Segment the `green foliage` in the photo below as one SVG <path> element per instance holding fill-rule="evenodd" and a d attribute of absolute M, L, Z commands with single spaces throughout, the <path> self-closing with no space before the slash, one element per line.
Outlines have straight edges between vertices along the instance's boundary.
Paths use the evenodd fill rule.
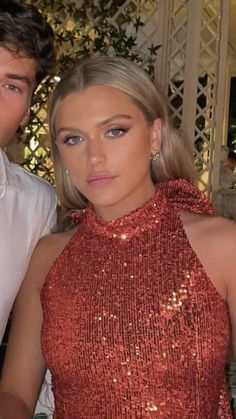
<path fill-rule="evenodd" d="M 159 46 L 151 45 L 147 48 L 146 52 L 142 54 L 138 48 L 138 35 L 140 28 L 144 26 L 143 18 L 144 16 L 143 11 L 146 4 L 155 5 L 155 0 L 128 0 L 118 0 L 114 1 L 106 0 L 82 0 L 78 1 L 68 0 L 51 0 L 35 0 L 31 2 L 38 7 L 47 17 L 55 31 L 56 37 L 56 43 L 58 47 L 59 73 L 64 70 L 80 57 L 89 56 L 97 53 L 102 54 L 120 55 L 131 59 L 143 65 L 152 78 L 154 75 L 154 65 Z"/>
<path fill-rule="evenodd" d="M 88 57 L 95 54 L 115 55 L 127 57 L 139 64 L 147 71 L 151 78 L 154 78 L 154 66 L 158 51 L 159 45 L 148 45 L 142 32 L 144 21 L 156 6 L 155 0 L 46 0 L 27 0 L 40 9 L 54 29 L 57 49 L 58 61 L 57 76 L 62 73 L 81 57 Z M 54 77 L 46 79 L 39 87 L 35 96 L 31 117 L 26 131 L 19 133 L 18 139 L 25 144 L 26 150 L 22 164 L 26 168 L 53 183 L 53 170 L 50 158 L 50 152 L 46 139 L 46 119 L 48 98 L 56 83 Z M 39 145 L 37 150 L 31 146 L 32 140 Z"/>

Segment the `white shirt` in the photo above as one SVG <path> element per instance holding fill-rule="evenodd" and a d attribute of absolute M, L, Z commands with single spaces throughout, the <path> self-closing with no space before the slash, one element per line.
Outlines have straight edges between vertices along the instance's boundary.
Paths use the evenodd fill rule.
<path fill-rule="evenodd" d="M 26 171 L 16 164 L 10 163 L 4 152 L 0 148 L 0 343 L 3 336 L 9 315 L 17 293 L 25 275 L 28 263 L 34 248 L 39 239 L 50 232 L 56 221 L 56 197 L 53 188 L 45 181 L 37 176 Z"/>

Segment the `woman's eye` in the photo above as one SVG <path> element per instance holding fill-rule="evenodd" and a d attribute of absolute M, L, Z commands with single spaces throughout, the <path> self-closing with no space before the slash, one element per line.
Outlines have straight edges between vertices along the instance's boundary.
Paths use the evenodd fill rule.
<path fill-rule="evenodd" d="M 125 134 L 128 130 L 128 129 L 121 128 L 117 127 L 118 128 L 113 128 L 108 131 L 107 134 L 108 137 L 119 137 Z"/>
<path fill-rule="evenodd" d="M 82 140 L 83 139 L 79 136 L 75 136 L 77 135 L 73 136 L 68 136 L 62 141 L 66 144 L 72 145 L 80 143 Z"/>

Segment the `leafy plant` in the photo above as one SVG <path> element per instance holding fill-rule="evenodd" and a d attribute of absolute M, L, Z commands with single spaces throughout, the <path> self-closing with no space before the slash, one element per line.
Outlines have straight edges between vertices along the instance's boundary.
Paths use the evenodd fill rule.
<path fill-rule="evenodd" d="M 47 18 L 54 29 L 58 54 L 58 65 L 57 74 L 58 76 L 80 57 L 87 57 L 94 54 L 117 55 L 126 57 L 138 63 L 147 71 L 151 78 L 154 78 L 154 67 L 159 45 L 150 44 L 141 49 L 139 44 L 143 41 L 141 32 L 148 11 L 156 8 L 156 0 L 53 0 L 30 0 Z M 50 151 L 47 143 L 46 128 L 47 100 L 56 82 L 54 77 L 45 80 L 39 87 L 36 93 L 30 121 L 26 130 L 19 132 L 18 141 L 25 143 L 23 166 L 33 172 L 42 176 L 53 183 L 53 170 L 50 158 Z"/>
<path fill-rule="evenodd" d="M 128 0 L 90 0 L 72 1 L 74 0 L 60 1 L 37 0 L 33 2 L 41 11 L 47 15 L 48 19 L 55 31 L 58 48 L 59 72 L 65 70 L 69 65 L 82 56 L 89 56 L 98 52 L 102 54 L 122 55 L 144 65 L 144 66 L 152 78 L 154 75 L 154 65 L 159 45 L 150 45 L 147 49 L 146 54 L 142 54 L 138 47 L 138 30 L 144 26 L 143 20 L 145 4 L 155 5 L 155 0 Z"/>

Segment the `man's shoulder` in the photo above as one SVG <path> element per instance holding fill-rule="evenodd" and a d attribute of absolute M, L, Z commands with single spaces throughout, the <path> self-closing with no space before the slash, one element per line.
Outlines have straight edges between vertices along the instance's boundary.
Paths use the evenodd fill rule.
<path fill-rule="evenodd" d="M 7 184 L 10 189 L 17 190 L 17 189 L 21 191 L 21 193 L 28 192 L 38 194 L 42 191 L 44 193 L 51 195 L 55 195 L 54 189 L 49 183 L 40 177 L 26 170 L 20 165 L 10 161 L 9 160 L 5 152 L 0 148 L 0 164 L 1 178 L 2 184 Z"/>
<path fill-rule="evenodd" d="M 33 224 L 38 219 L 36 232 L 39 238 L 47 234 L 55 226 L 56 218 L 57 197 L 53 186 L 38 176 L 27 171 L 17 164 L 10 162 L 4 152 L 0 148 L 0 170 L 2 174 L 2 213 L 9 213 L 9 208 L 13 208 L 29 223 Z"/>
<path fill-rule="evenodd" d="M 51 195 L 55 195 L 55 192 L 53 186 L 51 185 L 45 180 L 39 176 L 32 173 L 24 169 L 20 166 L 18 164 L 12 163 L 11 166 L 13 172 L 15 173 L 18 183 L 21 184 L 21 188 L 22 188 L 31 193 L 35 192 L 37 194 L 41 192 L 45 194 L 45 193 Z"/>
<path fill-rule="evenodd" d="M 28 222 L 32 222 L 37 219 L 38 221 L 38 227 L 42 228 L 39 233 L 39 237 L 43 236 L 54 228 L 56 221 L 56 215 L 57 199 L 55 191 L 52 185 L 51 185 L 43 179 L 36 175 L 27 171 L 17 164 L 11 163 L 11 172 L 12 176 L 9 184 L 8 203 L 7 205 L 17 199 L 18 205 L 22 210 L 25 215 L 27 211 Z"/>

